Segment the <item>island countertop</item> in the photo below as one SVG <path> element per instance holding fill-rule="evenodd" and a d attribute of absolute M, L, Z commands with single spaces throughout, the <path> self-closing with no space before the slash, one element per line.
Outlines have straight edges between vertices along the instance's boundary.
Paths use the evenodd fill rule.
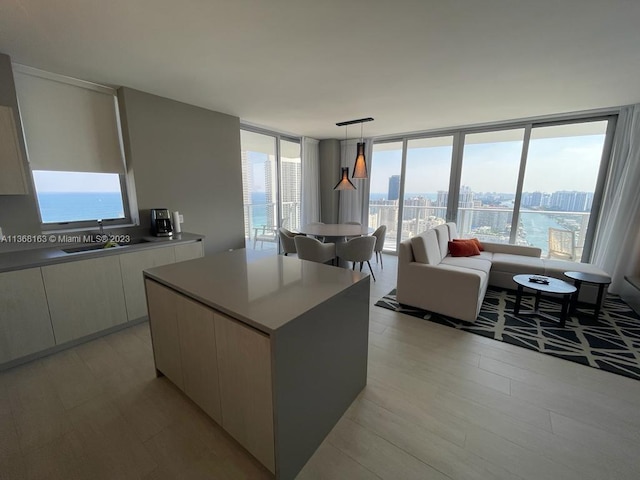
<path fill-rule="evenodd" d="M 297 317 L 361 281 L 367 281 L 368 275 L 354 271 L 278 255 L 253 259 L 244 248 L 180 263 L 144 270 L 146 276 L 214 309 L 232 316 L 261 331 L 270 334 Z"/>

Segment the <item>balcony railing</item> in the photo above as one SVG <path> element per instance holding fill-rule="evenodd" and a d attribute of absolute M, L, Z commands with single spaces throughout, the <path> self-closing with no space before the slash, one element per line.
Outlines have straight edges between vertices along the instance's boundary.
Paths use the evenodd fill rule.
<path fill-rule="evenodd" d="M 585 241 L 590 212 L 576 212 L 529 210 L 521 210 L 515 244 L 535 246 L 541 248 L 543 257 L 565 258 L 580 261 Z M 476 237 L 481 240 L 503 243 L 510 243 L 513 208 L 458 208 L 457 230 L 461 237 Z M 401 241 L 409 238 L 437 225 L 445 223 L 446 207 L 404 205 L 403 213 Z M 369 227 L 375 228 L 383 224 L 387 225 L 387 236 L 384 247 L 386 251 L 396 251 L 399 205 L 380 205 L 370 204 L 369 213 Z"/>
<path fill-rule="evenodd" d="M 277 223 L 277 203 L 244 204 L 245 243 L 247 249 L 270 250 L 277 252 L 278 246 L 277 227 L 282 226 L 291 230 L 298 230 L 300 227 L 300 217 L 301 213 L 300 202 L 283 202 L 281 207 L 282 217 L 280 224 Z"/>

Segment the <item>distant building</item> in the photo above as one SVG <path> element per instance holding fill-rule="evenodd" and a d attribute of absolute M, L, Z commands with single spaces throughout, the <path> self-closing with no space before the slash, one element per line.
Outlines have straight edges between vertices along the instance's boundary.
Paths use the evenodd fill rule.
<path fill-rule="evenodd" d="M 394 175 L 389 178 L 388 191 L 388 197 L 387 195 L 388 200 L 399 200 L 400 184 L 400 175 Z"/>
<path fill-rule="evenodd" d="M 560 211 L 583 212 L 591 210 L 593 199 L 593 193 L 589 192 L 567 191 L 558 191 L 551 194 L 550 207 L 551 209 Z"/>

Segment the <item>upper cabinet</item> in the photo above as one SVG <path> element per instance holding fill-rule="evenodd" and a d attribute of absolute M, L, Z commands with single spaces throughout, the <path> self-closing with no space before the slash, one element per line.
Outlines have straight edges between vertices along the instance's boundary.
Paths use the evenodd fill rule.
<path fill-rule="evenodd" d="M 2 175 L 0 175 L 0 195 L 5 195 L 28 194 L 27 180 L 24 168 L 25 163 L 18 135 L 18 131 L 15 112 L 13 107 L 0 105 L 0 171 L 2 171 Z"/>

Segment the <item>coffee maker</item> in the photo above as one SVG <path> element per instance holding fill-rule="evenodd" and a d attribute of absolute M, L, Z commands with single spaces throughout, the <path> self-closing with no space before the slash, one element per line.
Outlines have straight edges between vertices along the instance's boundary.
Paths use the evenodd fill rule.
<path fill-rule="evenodd" d="M 168 236 L 172 236 L 173 232 L 172 222 L 170 217 L 170 213 L 168 209 L 150 209 L 151 221 L 151 233 L 156 236 L 161 237 Z"/>

